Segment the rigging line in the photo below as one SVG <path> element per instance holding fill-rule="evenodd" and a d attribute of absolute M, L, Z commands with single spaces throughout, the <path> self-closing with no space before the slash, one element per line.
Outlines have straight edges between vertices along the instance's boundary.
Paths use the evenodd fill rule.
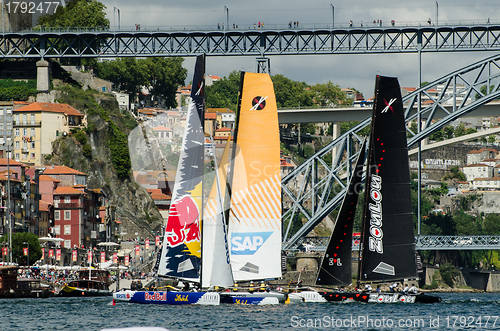
<path fill-rule="evenodd" d="M 343 282 L 339 279 L 326 270 L 325 268 L 321 267 L 321 270 L 323 270 L 330 276 L 339 282 L 345 284 L 347 286 L 351 285 Z"/>

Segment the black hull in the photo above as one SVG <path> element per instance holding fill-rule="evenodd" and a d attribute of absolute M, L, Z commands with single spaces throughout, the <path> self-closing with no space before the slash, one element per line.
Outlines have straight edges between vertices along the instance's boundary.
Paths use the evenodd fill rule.
<path fill-rule="evenodd" d="M 404 303 L 436 303 L 441 302 L 441 298 L 437 296 L 429 295 L 423 293 L 419 294 L 388 293 L 377 293 L 355 292 L 338 292 L 334 291 L 330 292 L 320 291 L 319 294 L 323 296 L 328 301 L 336 302 L 343 301 L 351 301 L 369 303 L 395 303 L 399 302 Z"/>

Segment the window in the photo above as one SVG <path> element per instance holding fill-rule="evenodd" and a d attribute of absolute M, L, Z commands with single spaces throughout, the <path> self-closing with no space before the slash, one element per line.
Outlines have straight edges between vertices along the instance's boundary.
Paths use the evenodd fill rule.
<path fill-rule="evenodd" d="M 70 235 L 71 233 L 71 225 L 64 225 L 64 235 Z"/>
<path fill-rule="evenodd" d="M 7 124 L 6 129 L 10 131 L 12 130 L 12 125 L 13 123 L 9 121 L 8 123 L 7 121 Z"/>
<path fill-rule="evenodd" d="M 31 128 L 30 131 L 30 136 L 34 138 L 36 134 L 36 132 L 34 128 Z"/>
<path fill-rule="evenodd" d="M 19 128 L 16 128 L 15 131 L 15 136 L 20 136 L 20 132 Z"/>
<path fill-rule="evenodd" d="M 4 130 L 4 122 L 2 121 L 0 121 L 0 130 Z"/>
<path fill-rule="evenodd" d="M 35 149 L 35 142 L 33 142 L 35 141 L 31 142 L 31 148 L 34 149 Z"/>
<path fill-rule="evenodd" d="M 0 116 L 3 116 L 4 114 L 4 108 L 2 107 L 0 107 Z"/>
<path fill-rule="evenodd" d="M 26 149 L 28 148 L 28 145 L 27 141 L 23 141 L 23 148 Z"/>
<path fill-rule="evenodd" d="M 69 196 L 65 196 L 65 198 L 64 202 L 66 203 L 70 203 L 71 201 L 71 197 Z"/>
<path fill-rule="evenodd" d="M 27 125 L 28 122 L 27 118 L 27 114 L 23 114 L 23 125 Z"/>
<path fill-rule="evenodd" d="M 28 135 L 28 131 L 27 128 L 23 128 L 23 136 L 27 136 Z"/>
<path fill-rule="evenodd" d="M 54 234 L 56 235 L 60 235 L 60 225 L 55 225 L 54 228 Z"/>
<path fill-rule="evenodd" d="M 61 211 L 58 210 L 54 211 L 54 220 L 60 220 L 60 212 Z M 55 203 L 55 200 L 54 201 Z"/>
<path fill-rule="evenodd" d="M 35 159 L 35 153 L 31 153 L 31 158 L 34 159 Z"/>
<path fill-rule="evenodd" d="M 30 117 L 30 124 L 33 125 L 35 124 L 35 114 L 31 114 Z"/>
<path fill-rule="evenodd" d="M 20 147 L 20 142 L 19 141 L 15 141 L 15 149 L 19 149 Z"/>
<path fill-rule="evenodd" d="M 14 121 L 18 124 L 20 124 L 19 115 L 20 114 L 14 114 Z"/>
<path fill-rule="evenodd" d="M 67 220 L 71 220 L 71 211 L 69 210 L 65 210 L 64 213 L 64 219 Z"/>
<path fill-rule="evenodd" d="M 71 247 L 71 240 L 65 240 L 64 243 L 64 248 L 70 249 Z"/>
<path fill-rule="evenodd" d="M 20 160 L 20 154 L 19 153 L 15 153 L 15 160 L 18 161 Z"/>

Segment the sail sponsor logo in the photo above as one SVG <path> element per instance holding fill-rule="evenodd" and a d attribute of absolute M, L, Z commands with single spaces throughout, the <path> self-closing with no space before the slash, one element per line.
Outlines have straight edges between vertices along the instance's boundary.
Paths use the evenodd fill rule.
<path fill-rule="evenodd" d="M 185 295 L 177 294 L 174 300 L 174 301 L 179 302 L 186 302 L 190 301 L 188 299 L 188 295 Z"/>
<path fill-rule="evenodd" d="M 266 104 L 265 100 L 269 97 L 266 96 L 266 97 L 257 96 L 252 99 L 252 108 L 251 106 L 250 110 L 262 110 L 265 108 Z"/>
<path fill-rule="evenodd" d="M 170 209 L 166 230 L 167 241 L 171 247 L 175 247 L 183 243 L 187 243 L 195 241 L 200 241 L 199 213 L 197 204 L 191 196 L 185 196 L 176 202 L 175 202 Z"/>
<path fill-rule="evenodd" d="M 414 303 L 416 297 L 413 295 L 401 295 L 397 293 L 392 294 L 379 294 L 373 293 L 375 294 L 370 294 L 368 300 L 369 303 L 394 303 L 399 302 L 410 303 Z"/>
<path fill-rule="evenodd" d="M 386 107 L 380 112 L 382 113 L 386 113 L 390 108 L 391 112 L 394 112 L 392 105 L 397 99 L 395 98 L 391 99 L 388 103 L 385 99 L 384 102 L 386 105 Z"/>
<path fill-rule="evenodd" d="M 152 294 L 148 293 L 150 292 L 145 292 L 145 301 L 166 301 L 167 299 L 167 292 L 155 292 Z"/>
<path fill-rule="evenodd" d="M 382 207 L 381 203 L 382 199 L 381 189 L 382 185 L 382 178 L 377 175 L 371 175 L 370 192 L 370 197 L 372 201 L 369 205 L 370 217 L 370 225 L 368 243 L 369 250 L 375 252 L 382 254 L 383 252 L 383 247 L 382 214 Z"/>
<path fill-rule="evenodd" d="M 231 254 L 238 255 L 251 255 L 255 254 L 258 250 L 267 240 L 273 232 L 254 232 L 250 233 L 231 233 Z"/>

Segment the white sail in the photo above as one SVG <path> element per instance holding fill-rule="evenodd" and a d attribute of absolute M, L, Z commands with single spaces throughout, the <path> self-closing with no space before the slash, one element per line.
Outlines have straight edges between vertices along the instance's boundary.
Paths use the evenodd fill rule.
<path fill-rule="evenodd" d="M 220 165 L 216 173 L 216 178 L 214 182 L 204 210 L 204 218 L 202 226 L 202 282 L 201 284 L 202 288 L 212 288 L 216 286 L 227 288 L 233 285 L 234 281 L 232 276 L 227 237 L 226 224 L 224 216 L 224 208 L 223 189 L 226 185 L 226 178 L 230 148 L 230 142 L 228 141 L 225 148 Z M 217 168 L 215 148 L 213 150 L 215 166 Z"/>

